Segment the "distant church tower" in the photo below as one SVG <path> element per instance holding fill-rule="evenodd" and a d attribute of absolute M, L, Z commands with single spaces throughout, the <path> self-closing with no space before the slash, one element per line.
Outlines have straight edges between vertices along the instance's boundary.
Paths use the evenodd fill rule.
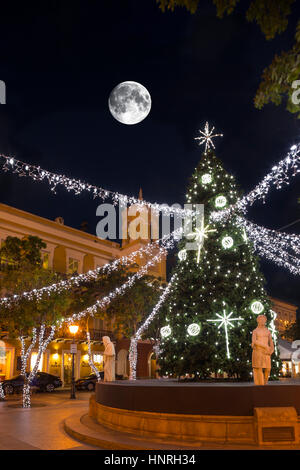
<path fill-rule="evenodd" d="M 159 238 L 159 222 L 158 217 L 151 217 L 151 210 L 146 206 L 142 208 L 136 204 L 134 204 L 123 210 L 121 222 L 122 224 L 122 249 L 125 255 L 137 250 L 151 241 Z M 154 276 L 161 277 L 164 281 L 166 278 L 166 259 L 163 259 L 162 261 L 153 267 L 149 273 Z M 140 188 L 138 198 L 139 200 L 143 200 L 143 195 L 142 188 Z M 136 261 L 139 264 L 145 264 L 145 258 Z"/>

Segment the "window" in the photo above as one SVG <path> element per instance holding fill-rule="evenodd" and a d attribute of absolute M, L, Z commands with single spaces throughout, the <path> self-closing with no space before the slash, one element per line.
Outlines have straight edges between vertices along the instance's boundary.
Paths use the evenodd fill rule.
<path fill-rule="evenodd" d="M 70 257 L 68 263 L 68 273 L 70 274 L 74 274 L 72 273 L 78 272 L 79 268 L 79 260 L 77 260 L 73 258 Z"/>
<path fill-rule="evenodd" d="M 47 252 L 43 252 L 42 255 L 42 267 L 45 269 L 49 269 L 49 253 Z"/>
<path fill-rule="evenodd" d="M 36 363 L 37 357 L 37 352 L 33 352 L 31 355 L 30 366 L 30 368 L 32 371 Z M 38 371 L 40 371 L 42 370 L 43 362 L 43 354 L 40 359 L 39 365 L 38 367 Z"/>
<path fill-rule="evenodd" d="M 94 363 L 99 364 L 101 364 L 103 361 L 103 356 L 100 354 L 95 354 L 94 353 L 93 358 Z"/>

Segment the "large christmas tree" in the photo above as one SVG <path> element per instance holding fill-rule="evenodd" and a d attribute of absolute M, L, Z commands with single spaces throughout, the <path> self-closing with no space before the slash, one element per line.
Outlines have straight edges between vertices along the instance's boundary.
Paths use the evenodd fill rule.
<path fill-rule="evenodd" d="M 159 361 L 161 374 L 177 377 L 192 373 L 196 378 L 205 378 L 225 373 L 230 377 L 249 381 L 252 377 L 251 353 L 251 333 L 257 327 L 257 314 L 265 314 L 268 320 L 267 326 L 272 326 L 273 314 L 270 308 L 270 302 L 264 287 L 265 280 L 260 271 L 258 258 L 254 253 L 252 244 L 248 241 L 245 231 L 237 223 L 237 216 L 233 216 L 226 222 L 212 222 L 210 216 L 212 212 L 222 210 L 237 201 L 241 194 L 233 176 L 226 172 L 213 150 L 205 151 L 190 181 L 186 196 L 188 204 L 204 204 L 204 226 L 207 230 L 201 250 L 186 250 L 186 243 L 190 243 L 193 237 L 197 243 L 197 232 L 193 226 L 190 235 L 181 240 L 178 255 L 178 262 L 175 268 L 176 280 L 169 296 L 168 312 L 164 326 L 161 330 L 161 353 Z M 276 348 L 272 358 L 271 378 L 277 378 L 280 366 Z M 276 334 L 273 327 L 272 335 L 276 345 Z"/>

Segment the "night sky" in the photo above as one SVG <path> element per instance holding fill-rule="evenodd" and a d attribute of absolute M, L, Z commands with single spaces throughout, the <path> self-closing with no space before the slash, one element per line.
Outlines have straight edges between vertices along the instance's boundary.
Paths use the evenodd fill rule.
<path fill-rule="evenodd" d="M 201 152 L 194 138 L 207 119 L 224 137 L 216 141 L 216 154 L 246 192 L 251 190 L 278 160 L 284 157 L 292 144 L 299 142 L 300 121 L 285 110 L 285 105 L 278 107 L 270 105 L 261 110 L 254 109 L 253 100 L 263 70 L 272 60 L 274 54 L 290 48 L 300 10 L 294 6 L 289 28 L 274 40 L 267 42 L 257 26 L 245 20 L 243 8 L 238 8 L 235 14 L 222 20 L 217 18 L 211 1 L 202 1 L 200 11 L 194 16 L 182 9 L 166 13 L 160 11 L 154 0 L 110 1 L 44 1 L 42 2 L 7 2 L 1 6 L 0 27 L 0 79 L 7 83 L 7 103 L 0 108 L 0 151 L 27 162 L 116 191 L 137 196 L 141 185 L 145 199 L 162 203 L 184 203 L 187 181 L 201 157 Z M 86 195 L 74 196 L 61 189 L 55 196 L 45 183 L 37 183 L 6 174 L 0 174 L 0 201 L 50 219 L 62 216 L 66 224 L 78 228 L 83 221 L 88 221 L 90 233 L 95 234 L 97 220 L 96 209 L 101 200 L 96 201 Z M 143 122 L 130 126 L 119 123 L 111 115 L 108 108 L 108 96 L 117 84 L 127 80 L 139 81 L 150 91 L 153 109 Z M 265 205 L 257 202 L 248 213 L 250 220 L 270 228 L 278 229 L 300 218 L 300 205 L 296 202 L 300 194 L 300 178 L 287 188 L 270 194 Z M 299 280 L 287 271 L 268 262 L 261 262 L 269 294 L 282 299 L 300 304 Z M 299 234 L 299 222 L 289 230 Z"/>

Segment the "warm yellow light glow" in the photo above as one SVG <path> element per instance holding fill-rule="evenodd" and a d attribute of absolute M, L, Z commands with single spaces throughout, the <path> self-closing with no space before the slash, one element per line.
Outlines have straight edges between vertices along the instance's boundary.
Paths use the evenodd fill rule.
<path fill-rule="evenodd" d="M 99 364 L 103 362 L 103 356 L 99 354 L 94 354 L 94 362 Z"/>
<path fill-rule="evenodd" d="M 86 362 L 88 362 L 89 357 L 88 354 L 86 354 L 83 356 L 83 360 Z"/>
<path fill-rule="evenodd" d="M 78 325 L 70 325 L 69 328 L 69 332 L 70 330 L 71 334 L 75 335 L 78 331 L 79 328 Z"/>
<path fill-rule="evenodd" d="M 37 352 L 33 352 L 31 355 L 30 365 L 31 369 L 32 371 L 36 363 L 37 357 Z M 38 367 L 38 371 L 42 371 L 43 361 L 43 354 L 40 359 L 39 365 Z"/>
<path fill-rule="evenodd" d="M 58 353 L 54 353 L 53 355 L 53 359 L 56 361 L 57 361 L 59 357 Z"/>

